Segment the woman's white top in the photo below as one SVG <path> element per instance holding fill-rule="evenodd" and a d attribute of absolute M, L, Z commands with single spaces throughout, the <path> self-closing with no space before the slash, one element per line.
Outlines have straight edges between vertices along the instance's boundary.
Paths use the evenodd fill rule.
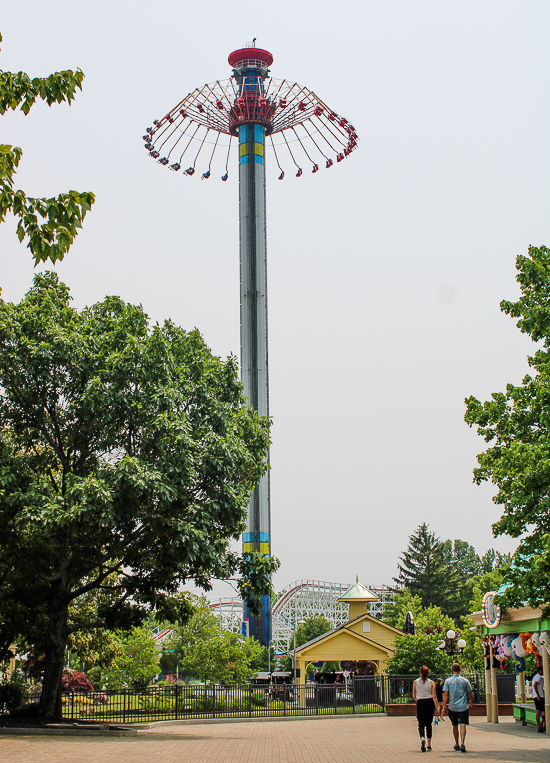
<path fill-rule="evenodd" d="M 415 682 L 416 686 L 416 690 L 417 700 L 433 698 L 432 682 L 428 677 L 424 682 L 421 678 L 417 678 Z"/>

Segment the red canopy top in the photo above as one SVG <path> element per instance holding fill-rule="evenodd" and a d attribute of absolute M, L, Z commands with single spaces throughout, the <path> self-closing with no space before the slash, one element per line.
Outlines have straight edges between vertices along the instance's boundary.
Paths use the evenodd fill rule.
<path fill-rule="evenodd" d="M 251 47 L 251 48 L 238 49 L 230 54 L 228 58 L 229 64 L 234 68 L 240 61 L 249 60 L 255 60 L 260 61 L 269 67 L 273 62 L 273 57 L 271 53 L 265 50 Z"/>

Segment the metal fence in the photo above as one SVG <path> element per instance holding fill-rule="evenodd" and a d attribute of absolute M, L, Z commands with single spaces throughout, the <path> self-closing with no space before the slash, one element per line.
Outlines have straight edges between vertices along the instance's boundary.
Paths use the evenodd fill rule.
<path fill-rule="evenodd" d="M 386 705 L 395 703 L 413 704 L 412 685 L 417 676 L 383 676 L 357 677 L 348 684 L 270 685 L 266 686 L 236 685 L 229 686 L 217 685 L 202 686 L 178 685 L 137 690 L 69 692 L 63 694 L 63 717 L 72 720 L 89 720 L 125 723 L 146 723 L 163 720 L 239 717 L 251 718 L 268 716 L 325 715 L 385 712 Z M 474 690 L 474 703 L 485 703 L 485 674 L 466 675 Z M 499 677 L 499 701 L 515 702 L 513 686 L 510 697 L 509 679 L 514 680 L 514 676 L 503 675 Z"/>
<path fill-rule="evenodd" d="M 410 704 L 414 703 L 412 692 L 413 683 L 418 676 L 397 676 L 383 675 L 381 679 L 383 686 L 382 696 L 385 704 L 406 703 Z M 497 685 L 498 701 L 504 703 L 516 703 L 515 674 L 498 673 L 497 678 Z M 464 674 L 463 676 L 469 680 L 474 693 L 474 703 L 485 703 L 485 673 Z M 447 675 L 431 675 L 433 681 L 440 677 L 444 681 Z"/>
<path fill-rule="evenodd" d="M 384 705 L 400 703 L 409 704 L 414 704 L 413 695 L 413 685 L 418 676 L 392 675 L 385 675 L 380 677 L 383 685 L 383 691 Z M 463 674 L 463 676 L 469 680 L 474 692 L 474 703 L 485 703 L 485 674 Z M 444 681 L 449 675 L 432 675 L 429 677 L 433 680 L 440 678 Z"/>
<path fill-rule="evenodd" d="M 247 717 L 371 713 L 384 711 L 380 690 L 381 682 L 380 677 L 358 678 L 348 685 L 332 684 L 250 686 L 246 685 L 220 686 L 182 686 L 154 687 L 141 690 L 70 692 L 63 693 L 63 718 L 73 720 L 89 720 L 125 723 L 136 723 L 169 720 L 237 717 Z"/>

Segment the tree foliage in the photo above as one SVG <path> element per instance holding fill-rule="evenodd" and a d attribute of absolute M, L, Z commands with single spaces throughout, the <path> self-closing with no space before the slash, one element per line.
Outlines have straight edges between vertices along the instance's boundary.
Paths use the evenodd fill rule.
<path fill-rule="evenodd" d="M 194 613 L 185 625 L 176 627 L 164 647 L 172 653 L 177 661 L 180 675 L 212 683 L 242 683 L 258 672 L 258 664 L 262 659 L 265 649 L 254 638 L 244 638 L 240 635 L 222 630 L 217 617 L 209 608 L 204 598 L 194 597 Z"/>
<path fill-rule="evenodd" d="M 319 615 L 305 619 L 305 622 L 299 625 L 296 630 L 296 643 L 297 647 L 305 644 L 332 629 L 330 622 L 323 615 Z M 289 648 L 293 648 L 294 639 L 291 645 L 289 641 Z"/>
<path fill-rule="evenodd" d="M 439 607 L 434 606 L 424 607 L 420 596 L 413 594 L 409 589 L 404 589 L 395 593 L 393 603 L 386 604 L 384 608 L 383 621 L 397 629 L 402 630 L 404 626 L 407 612 L 412 611 L 416 633 L 425 634 L 426 629 L 435 629 L 439 627 L 446 632 L 449 628 L 456 629 L 455 621 L 443 613 Z"/>
<path fill-rule="evenodd" d="M 67 670 L 63 672 L 62 683 L 63 691 L 72 691 L 74 692 L 89 691 L 93 690 L 93 686 L 84 673 L 77 671 Z"/>
<path fill-rule="evenodd" d="M 441 636 L 437 634 L 418 633 L 414 635 L 405 635 L 401 637 L 397 637 L 393 645 L 396 653 L 388 660 L 386 668 L 388 673 L 396 675 L 418 675 L 420 667 L 425 665 L 429 668 L 431 673 L 438 674 L 450 673 L 453 659 L 443 651 L 437 648 L 441 641 Z"/>
<path fill-rule="evenodd" d="M 115 662 L 115 666 L 123 673 L 125 685 L 134 688 L 147 686 L 152 679 L 159 671 L 159 653 L 149 628 L 145 626 L 132 629 L 126 636 L 121 639 L 121 648 Z"/>
<path fill-rule="evenodd" d="M 410 536 L 407 550 L 402 554 L 399 566 L 399 576 L 393 579 L 415 596 L 417 596 L 422 608 L 437 607 L 446 615 L 457 622 L 471 612 L 470 605 L 473 595 L 473 582 L 476 577 L 492 571 L 509 563 L 510 557 L 490 549 L 481 557 L 469 543 L 460 539 L 441 541 L 425 522 Z M 391 607 L 385 609 L 385 618 L 392 611 Z M 402 629 L 404 621 L 403 616 L 403 622 L 396 626 Z"/>
<path fill-rule="evenodd" d="M 0 144 L 0 223 L 4 221 L 8 211 L 18 218 L 17 235 L 21 243 L 25 238 L 36 263 L 62 260 L 75 238 L 86 214 L 95 200 L 94 194 L 90 192 L 69 191 L 52 198 L 36 198 L 28 196 L 23 191 L 14 189 L 14 178 L 22 156 L 22 149 L 10 145 Z M 83 73 L 79 68 L 76 72 L 70 70 L 54 73 L 45 78 L 31 78 L 24 72 L 13 73 L 0 71 L 0 116 L 8 110 L 21 110 L 26 116 L 38 97 L 50 106 L 55 103 L 72 102 L 77 89 L 82 89 Z"/>
<path fill-rule="evenodd" d="M 107 577 L 104 586 L 90 590 L 71 602 L 68 613 L 68 624 L 71 634 L 68 639 L 68 647 L 71 652 L 71 660 L 77 659 L 84 673 L 93 668 L 107 669 L 113 667 L 122 650 L 122 642 L 118 632 L 101 626 L 103 612 L 115 604 L 116 596 L 115 591 L 120 584 L 119 575 L 115 572 Z M 87 627 L 95 622 L 99 627 Z"/>
<path fill-rule="evenodd" d="M 420 597 L 423 607 L 438 606 L 444 613 L 454 617 L 459 616 L 461 607 L 460 592 L 462 581 L 458 568 L 452 557 L 452 546 L 449 542 L 443 543 L 425 522 L 410 536 L 407 549 L 402 553 L 398 565 L 399 575 L 393 580 L 401 586 L 405 587 L 414 594 Z"/>
<path fill-rule="evenodd" d="M 80 312 L 71 307 L 69 291 L 53 273 L 36 275 L 34 286 L 20 304 L 0 303 L 0 578 L 0 629 L 3 638 L 31 631 L 33 610 L 21 611 L 15 623 L 11 621 L 13 598 L 20 589 L 22 576 L 29 593 L 26 603 L 35 604 L 47 626 L 40 645 L 47 655 L 40 709 L 48 718 L 60 714 L 62 661 L 68 637 L 79 630 L 99 627 L 128 629 L 142 621 L 152 607 L 161 618 L 187 617 L 191 611 L 184 595 L 176 596 L 179 587 L 190 580 L 208 591 L 211 578 L 245 577 L 244 595 L 251 607 L 271 591 L 270 576 L 279 562 L 256 555 L 241 557 L 228 549 L 244 528 L 250 493 L 266 469 L 270 425 L 248 406 L 233 357 L 224 362 L 211 355 L 198 331 L 186 332 L 169 322 L 151 328 L 142 309 L 113 296 Z M 93 620 L 69 618 L 70 605 L 93 590 L 103 593 Z M 254 572 L 258 558 L 261 574 Z"/>
<path fill-rule="evenodd" d="M 498 489 L 493 501 L 504 509 L 502 516 L 493 526 L 495 536 L 504 534 L 521 540 L 513 562 L 505 578 L 512 583 L 503 599 L 505 604 L 518 606 L 527 601 L 532 607 L 550 601 L 550 586 L 548 574 L 550 570 L 550 302 L 550 249 L 530 246 L 527 256 L 518 256 L 516 260 L 517 278 L 522 296 L 516 301 L 501 301 L 501 312 L 517 320 L 517 327 L 539 345 L 527 362 L 533 371 L 525 376 L 520 385 L 507 384 L 505 391 L 493 393 L 490 400 L 483 402 L 472 396 L 466 399 L 465 421 L 471 426 L 476 426 L 478 434 L 489 444 L 486 451 L 478 455 L 478 466 L 474 471 L 474 481 L 477 485 L 490 480 Z"/>

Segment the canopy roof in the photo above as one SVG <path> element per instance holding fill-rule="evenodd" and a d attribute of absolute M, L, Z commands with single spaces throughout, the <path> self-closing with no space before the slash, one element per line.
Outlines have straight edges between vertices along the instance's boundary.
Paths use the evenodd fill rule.
<path fill-rule="evenodd" d="M 374 601 L 378 599 L 378 596 L 373 593 L 357 581 L 337 600 L 340 602 L 348 603 L 352 601 Z"/>

